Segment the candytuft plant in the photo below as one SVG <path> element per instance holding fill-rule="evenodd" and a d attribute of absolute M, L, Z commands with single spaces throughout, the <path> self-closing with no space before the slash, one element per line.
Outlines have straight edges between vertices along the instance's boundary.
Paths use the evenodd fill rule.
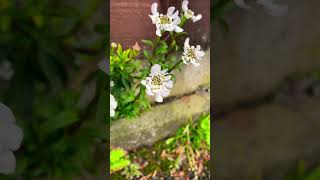
<path fill-rule="evenodd" d="M 111 43 L 110 56 L 110 78 L 111 82 L 110 105 L 110 116 L 112 121 L 121 118 L 134 117 L 138 116 L 141 111 L 150 107 L 150 97 L 156 102 L 160 103 L 164 102 L 164 99 L 169 96 L 170 92 L 174 86 L 175 77 L 172 73 L 174 69 L 179 69 L 184 65 L 193 65 L 195 68 L 201 64 L 201 61 L 205 53 L 201 49 L 200 45 L 190 45 L 190 38 L 186 36 L 189 34 L 183 30 L 184 26 L 190 20 L 192 24 L 202 19 L 202 14 L 197 14 L 188 8 L 189 1 L 185 0 L 182 3 L 181 12 L 174 7 L 168 7 L 166 14 L 158 13 L 158 4 L 154 2 L 151 6 L 151 22 L 155 25 L 156 29 L 155 34 L 157 38 L 149 40 L 140 40 L 144 45 L 142 49 L 137 42 L 133 47 L 124 50 L 120 44 Z M 178 38 L 184 40 L 183 47 L 177 43 Z M 183 51 L 182 56 L 176 56 L 179 50 Z"/>

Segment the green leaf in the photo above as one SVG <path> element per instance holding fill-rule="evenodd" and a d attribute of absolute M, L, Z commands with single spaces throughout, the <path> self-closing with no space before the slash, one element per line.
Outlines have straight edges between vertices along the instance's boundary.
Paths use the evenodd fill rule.
<path fill-rule="evenodd" d="M 40 125 L 39 133 L 40 131 L 42 136 L 48 134 L 49 134 L 55 131 L 68 126 L 71 125 L 79 120 L 77 113 L 73 111 L 67 110 L 57 114 L 56 116 Z"/>
<path fill-rule="evenodd" d="M 152 41 L 148 40 L 141 40 L 143 43 L 151 47 L 154 47 L 154 45 Z"/>
<path fill-rule="evenodd" d="M 110 168 L 111 172 L 117 171 L 122 169 L 130 165 L 131 162 L 130 161 L 126 156 L 126 151 L 122 150 L 124 149 L 117 148 L 119 149 L 115 149 L 111 150 L 110 155 Z"/>
<path fill-rule="evenodd" d="M 145 57 L 147 58 L 145 59 L 150 59 L 150 55 L 148 51 L 146 50 L 143 51 Z"/>
<path fill-rule="evenodd" d="M 166 144 L 168 145 L 172 144 L 175 140 L 175 138 L 170 138 L 166 140 Z"/>
<path fill-rule="evenodd" d="M 167 47 L 163 46 L 156 49 L 156 54 L 163 54 L 167 53 Z"/>
<path fill-rule="evenodd" d="M 9 30 L 11 26 L 11 17 L 6 15 L 1 15 L 0 18 L 0 30 L 1 32 L 5 32 Z"/>
<path fill-rule="evenodd" d="M 130 161 L 126 159 L 122 159 L 120 160 L 119 160 L 113 163 L 112 162 L 110 166 L 111 172 L 112 172 L 120 170 L 130 165 Z"/>
<path fill-rule="evenodd" d="M 110 159 L 111 163 L 115 162 L 119 160 L 124 157 L 125 157 L 126 153 L 126 151 L 122 149 L 118 148 L 119 149 L 115 149 L 111 150 L 110 155 Z"/>
<path fill-rule="evenodd" d="M 306 180 L 319 180 L 320 178 L 320 167 L 318 167 L 312 171 L 305 179 Z"/>

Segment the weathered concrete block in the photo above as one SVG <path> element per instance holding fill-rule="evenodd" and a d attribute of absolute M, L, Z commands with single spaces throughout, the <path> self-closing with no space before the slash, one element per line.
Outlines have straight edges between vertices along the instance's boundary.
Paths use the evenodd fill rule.
<path fill-rule="evenodd" d="M 126 119 L 122 119 L 117 121 L 112 124 L 111 129 L 110 136 L 111 134 L 110 141 L 111 147 L 121 147 L 125 149 L 131 149 L 136 148 L 142 145 L 150 145 L 157 141 L 162 139 L 176 132 L 176 130 L 184 124 L 192 117 L 194 121 L 199 115 L 210 111 L 210 93 L 206 91 L 201 90 L 192 95 L 184 96 L 180 98 L 167 103 L 155 106 L 146 112 L 142 113 L 140 117 L 132 120 Z"/>

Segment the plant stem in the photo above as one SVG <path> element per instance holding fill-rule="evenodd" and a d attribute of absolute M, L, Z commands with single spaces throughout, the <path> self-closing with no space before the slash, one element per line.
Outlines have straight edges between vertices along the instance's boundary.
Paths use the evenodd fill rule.
<path fill-rule="evenodd" d="M 182 61 L 182 59 L 178 61 L 173 67 L 168 70 L 169 73 L 171 73 L 171 71 L 175 69 Z"/>

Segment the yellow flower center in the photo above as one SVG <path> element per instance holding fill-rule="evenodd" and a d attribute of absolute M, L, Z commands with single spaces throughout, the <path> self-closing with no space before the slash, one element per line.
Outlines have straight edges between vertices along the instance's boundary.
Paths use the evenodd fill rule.
<path fill-rule="evenodd" d="M 159 20 L 160 20 L 160 24 L 168 24 L 172 23 L 172 19 L 166 15 L 160 15 Z"/>
<path fill-rule="evenodd" d="M 156 86 L 162 86 L 164 81 L 164 76 L 162 75 L 163 76 L 159 75 L 155 75 L 157 76 L 153 76 L 151 81 L 151 85 Z"/>
<path fill-rule="evenodd" d="M 196 59 L 196 54 L 194 50 L 190 48 L 190 50 L 189 48 L 186 54 L 187 57 L 191 59 Z"/>
<path fill-rule="evenodd" d="M 193 17 L 194 13 L 194 12 L 188 9 L 189 10 L 185 11 L 185 15 L 188 19 L 189 18 Z"/>

